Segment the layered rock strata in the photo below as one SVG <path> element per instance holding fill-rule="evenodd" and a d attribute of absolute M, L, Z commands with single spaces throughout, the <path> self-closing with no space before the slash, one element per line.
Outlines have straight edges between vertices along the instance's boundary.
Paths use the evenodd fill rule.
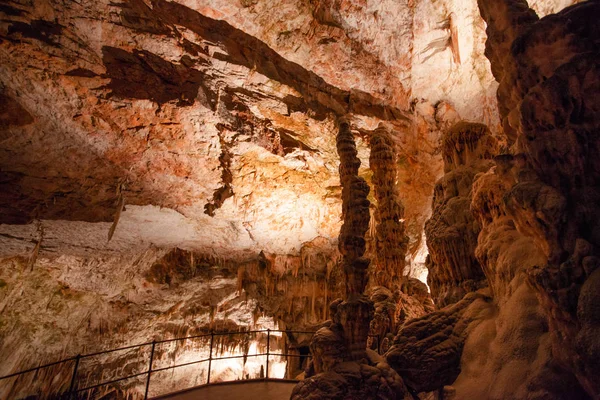
<path fill-rule="evenodd" d="M 483 271 L 474 253 L 480 228 L 471 211 L 472 184 L 477 174 L 487 171 L 493 164 L 492 158 L 496 151 L 497 144 L 486 125 L 464 122 L 459 122 L 447 131 L 443 138 L 442 146 L 445 174 L 435 185 L 432 216 L 425 226 L 425 230 L 429 252 L 429 259 L 427 265 L 429 270 L 428 283 L 436 306 L 440 308 L 458 301 L 467 293 L 487 285 Z"/>

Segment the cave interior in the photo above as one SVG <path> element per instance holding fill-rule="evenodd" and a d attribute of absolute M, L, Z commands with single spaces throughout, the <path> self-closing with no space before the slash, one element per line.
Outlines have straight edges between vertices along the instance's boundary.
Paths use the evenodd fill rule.
<path fill-rule="evenodd" d="M 263 378 L 295 380 L 291 400 L 600 399 L 600 22 L 600 0 L 119 0 L 1 0 L 0 5 L 0 399 L 144 399 L 210 383 Z M 132 374 L 133 378 L 102 384 Z"/>

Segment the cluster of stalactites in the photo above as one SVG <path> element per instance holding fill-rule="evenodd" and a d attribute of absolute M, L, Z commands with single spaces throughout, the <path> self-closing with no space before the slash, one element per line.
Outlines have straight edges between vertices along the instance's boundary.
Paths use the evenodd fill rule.
<path fill-rule="evenodd" d="M 345 118 L 340 118 L 339 123 L 339 131 L 336 139 L 337 149 L 340 159 L 339 171 L 342 188 L 342 212 L 343 224 L 340 231 L 338 247 L 343 257 L 343 266 L 346 279 L 346 297 L 363 294 L 367 281 L 367 270 L 370 261 L 363 257 L 366 247 L 365 234 L 369 228 L 370 214 L 369 209 L 370 203 L 367 198 L 370 190 L 369 186 L 363 179 L 358 176 L 360 161 L 357 156 L 356 145 L 348 123 Z"/>
<path fill-rule="evenodd" d="M 376 267 L 372 274 L 373 284 L 390 288 L 400 283 L 405 263 L 405 256 L 407 251 L 408 239 L 405 233 L 404 216 L 404 208 L 399 198 L 396 182 L 397 176 L 396 156 L 393 143 L 387 131 L 383 128 L 378 128 L 370 140 L 371 151 L 370 156 L 370 166 L 373 173 L 372 180 L 377 206 L 374 216 L 376 221 L 375 244 L 374 254 Z"/>

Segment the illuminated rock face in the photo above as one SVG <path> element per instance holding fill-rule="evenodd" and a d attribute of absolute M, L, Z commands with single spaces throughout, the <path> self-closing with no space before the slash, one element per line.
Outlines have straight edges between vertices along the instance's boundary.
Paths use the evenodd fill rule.
<path fill-rule="evenodd" d="M 363 291 L 366 284 L 365 233 L 369 236 L 365 198 L 382 202 L 380 192 L 394 193 L 388 146 L 396 152 L 399 203 L 404 205 L 404 225 L 381 223 L 386 242 L 372 259 L 386 267 L 372 275 L 383 284 L 400 276 L 391 266 L 407 254 L 406 274 L 421 276 L 415 256 L 423 247 L 423 224 L 430 216 L 431 284 L 437 307 L 454 303 L 434 314 L 423 287 L 408 280 L 393 294 L 371 286 L 374 316 L 370 328 L 386 350 L 391 330 L 396 334 L 395 361 L 412 390 L 429 390 L 434 383 L 459 398 L 526 398 L 531 391 L 542 397 L 598 396 L 598 233 L 594 221 L 598 221 L 598 1 L 591 1 L 541 19 L 522 1 L 481 1 L 469 0 L 299 1 L 164 0 L 4 2 L 0 8 L 0 357 L 0 375 L 77 353 L 217 329 L 235 330 L 249 326 L 315 330 L 328 318 L 348 327 L 316 340 L 314 350 L 325 362 L 314 368 L 332 376 L 335 391 L 350 397 L 371 398 L 378 395 L 360 382 L 384 381 L 381 397 L 405 396 L 401 377 L 363 348 L 372 308 L 328 308 L 332 300 Z M 495 163 L 455 141 L 444 142 L 443 135 L 460 119 L 483 123 L 501 140 Z M 341 189 L 336 142 L 338 116 L 346 114 L 356 142 L 350 184 Z M 541 16 L 559 11 L 572 0 L 536 0 L 529 4 Z M 461 296 L 487 282 L 489 289 L 458 313 Z M 369 362 L 349 365 L 337 361 L 341 342 L 344 350 Z M 327 391 L 307 380 L 297 398 Z M 390 221 L 402 219 L 400 208 L 389 202 Z M 297 335 L 290 345 L 308 347 L 309 335 Z M 338 243 L 343 207 L 349 229 Z M 418 361 L 422 377 L 411 376 L 409 360 Z M 384 125 L 390 142 L 377 140 L 379 124 Z M 184 358 L 206 349 L 185 347 L 179 355 Z M 139 394 L 137 388 L 125 388 L 123 397 Z M 438 336 L 451 351 L 435 348 Z"/>
<path fill-rule="evenodd" d="M 96 350 L 123 344 L 125 327 L 138 327 L 140 341 L 208 328 L 216 307 L 225 314 L 235 304 L 224 300 L 230 296 L 249 302 L 249 314 L 267 313 L 283 328 L 310 329 L 328 318 L 328 304 L 346 291 L 337 249 L 342 195 L 336 150 L 336 114 L 350 112 L 352 125 L 368 133 L 383 120 L 395 126 L 412 126 L 408 92 L 403 83 L 392 82 L 393 70 L 379 78 L 371 73 L 380 62 L 370 53 L 353 54 L 360 41 L 320 23 L 308 5 L 274 7 L 263 1 L 251 10 L 240 2 L 218 1 L 195 3 L 132 0 L 116 4 L 108 1 L 76 3 L 11 3 L 0 7 L 0 109 L 0 256 L 7 267 L 0 269 L 0 301 L 6 309 L 15 309 L 0 327 L 2 340 L 0 374 L 81 352 L 84 344 Z M 185 294 L 209 283 L 205 275 L 186 276 L 189 262 L 168 273 L 156 267 L 164 255 L 181 251 L 205 260 L 197 265 L 209 272 L 227 265 L 221 277 L 229 279 L 226 290 L 208 300 Z M 416 204 L 429 197 L 428 188 L 435 178 L 435 149 L 427 149 L 429 158 L 418 161 L 429 175 L 420 181 Z M 237 329 L 254 325 L 254 318 L 236 318 L 230 323 L 215 318 L 214 329 Z M 85 320 L 103 326 L 101 339 L 85 334 Z M 368 161 L 367 140 L 359 139 L 359 157 Z M 196 310 L 180 320 L 168 307 Z M 435 122 L 421 124 L 421 136 L 436 130 Z M 122 308 L 137 310 L 123 326 Z M 416 135 L 403 144 L 406 153 L 415 148 Z M 278 19 L 276 41 L 269 27 L 273 18 Z M 55 301 L 62 305 L 60 311 L 43 307 Z M 417 227 L 423 217 L 419 210 L 412 219 Z M 36 318 L 45 329 L 33 329 Z M 302 25 L 303 33 L 294 28 L 286 23 Z M 43 290 L 33 290 L 43 280 Z M 336 46 L 336 52 L 320 51 Z M 307 346 L 307 337 L 297 341 Z M 286 18 L 294 12 L 299 19 Z"/>

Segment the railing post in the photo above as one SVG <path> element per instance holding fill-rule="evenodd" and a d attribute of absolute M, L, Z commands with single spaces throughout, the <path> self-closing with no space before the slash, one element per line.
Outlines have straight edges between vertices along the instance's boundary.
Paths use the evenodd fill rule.
<path fill-rule="evenodd" d="M 268 379 L 269 377 L 269 363 L 270 345 L 270 329 L 271 328 L 267 329 L 267 352 L 266 367 L 266 371 L 265 378 Z"/>
<path fill-rule="evenodd" d="M 149 367 L 146 384 L 145 393 L 144 399 L 146 400 L 148 397 L 149 387 L 153 364 L 153 358 L 155 350 L 156 341 L 154 340 L 153 339 L 150 356 Z"/>
<path fill-rule="evenodd" d="M 210 384 L 211 369 L 212 363 L 213 348 L 214 340 L 214 331 L 211 330 L 210 350 L 209 357 L 208 373 L 207 378 L 207 384 Z"/>
<path fill-rule="evenodd" d="M 75 386 L 77 372 L 78 372 L 79 363 L 81 358 L 82 357 L 79 353 L 75 358 L 75 362 L 72 377 L 68 394 L 68 398 L 72 398 Z"/>

